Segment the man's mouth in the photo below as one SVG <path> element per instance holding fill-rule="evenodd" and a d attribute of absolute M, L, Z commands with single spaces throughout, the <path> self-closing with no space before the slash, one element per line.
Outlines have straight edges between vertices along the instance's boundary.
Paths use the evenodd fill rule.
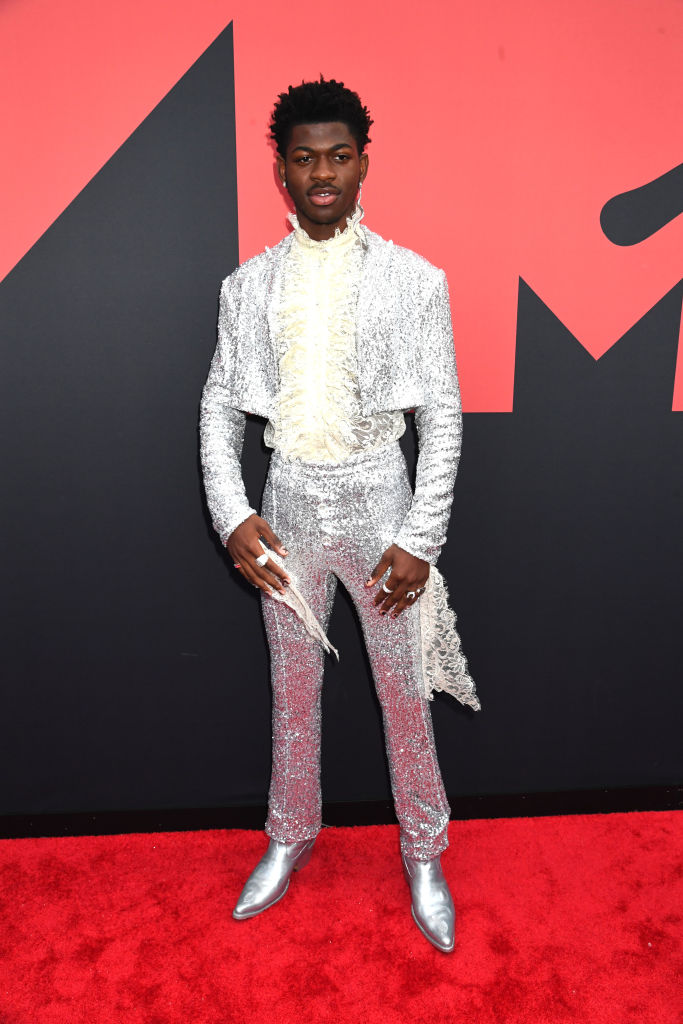
<path fill-rule="evenodd" d="M 340 194 L 338 190 L 334 189 L 327 189 L 319 188 L 309 192 L 309 199 L 314 205 L 323 206 L 330 205 L 338 196 Z"/>

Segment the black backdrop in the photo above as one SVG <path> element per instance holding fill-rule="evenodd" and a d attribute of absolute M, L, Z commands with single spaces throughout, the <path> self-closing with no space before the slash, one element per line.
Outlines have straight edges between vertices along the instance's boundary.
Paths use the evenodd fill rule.
<path fill-rule="evenodd" d="M 197 453 L 197 404 L 214 345 L 219 283 L 238 261 L 231 29 L 224 32 L 85 188 L 0 286 L 2 330 L 7 352 L 3 383 L 3 539 L 7 613 L 4 617 L 0 815 L 264 804 L 270 768 L 268 668 L 257 597 L 236 579 L 204 512 Z M 676 287 L 596 363 L 524 282 L 520 286 L 514 414 L 468 414 L 449 542 L 439 565 L 449 582 L 464 644 L 484 707 L 477 715 L 440 696 L 432 705 L 441 763 L 450 797 L 669 785 L 681 779 L 681 613 L 683 609 L 683 414 L 670 412 L 682 291 Z M 324 692 L 323 784 L 326 801 L 384 801 L 389 794 L 378 710 L 353 613 L 342 592 L 329 631 L 343 658 L 329 667 Z M 249 421 L 245 447 L 247 489 L 257 502 L 266 467 L 260 421 Z"/>

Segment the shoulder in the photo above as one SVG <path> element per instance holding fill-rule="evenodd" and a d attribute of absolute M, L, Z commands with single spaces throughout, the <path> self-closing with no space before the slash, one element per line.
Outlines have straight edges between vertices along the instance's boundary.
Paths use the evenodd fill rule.
<path fill-rule="evenodd" d="M 274 246 L 267 247 L 261 252 L 246 260 L 221 281 L 221 291 L 237 293 L 244 287 L 250 284 L 267 278 L 282 257 L 290 248 L 292 235 L 288 234 Z"/>
<path fill-rule="evenodd" d="M 423 256 L 408 248 L 395 243 L 366 228 L 368 240 L 368 251 L 385 264 L 386 270 L 391 274 L 414 282 L 419 281 L 421 285 L 435 287 L 445 279 L 445 272 L 430 262 Z"/>

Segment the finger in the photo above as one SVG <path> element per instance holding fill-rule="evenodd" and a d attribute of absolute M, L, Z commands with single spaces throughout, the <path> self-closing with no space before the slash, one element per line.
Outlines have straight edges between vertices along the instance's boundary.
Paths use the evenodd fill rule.
<path fill-rule="evenodd" d="M 422 592 L 419 588 L 424 585 L 423 583 L 410 585 L 406 584 L 404 588 L 404 593 L 394 606 L 391 612 L 391 617 L 395 618 L 403 612 L 407 608 L 416 603 L 419 599 Z"/>
<path fill-rule="evenodd" d="M 393 595 L 387 596 L 386 600 L 380 607 L 380 614 L 385 615 L 388 613 L 392 619 L 397 617 L 404 609 L 412 603 L 412 599 L 407 598 L 407 592 L 409 588 L 404 584 L 397 588 Z"/>
<path fill-rule="evenodd" d="M 244 569 L 248 559 L 248 552 L 245 552 L 247 558 L 238 554 L 234 548 L 228 549 L 232 560 L 233 568 L 242 575 L 245 576 Z"/>
<path fill-rule="evenodd" d="M 249 583 L 255 587 L 264 591 L 268 596 L 272 596 L 272 590 L 265 580 L 253 569 L 249 566 L 243 566 L 243 574 Z"/>
<path fill-rule="evenodd" d="M 250 563 L 256 575 L 264 577 L 269 579 L 269 574 L 272 574 L 288 584 L 291 582 L 289 575 L 275 560 L 272 556 L 259 545 L 258 550 L 250 551 L 246 560 Z M 269 556 L 266 561 L 260 564 L 259 559 L 262 560 L 265 555 Z"/>
<path fill-rule="evenodd" d="M 261 535 L 268 545 L 274 549 L 279 554 L 285 557 L 287 556 L 288 552 L 278 537 L 267 522 L 262 519 L 261 526 Z"/>
<path fill-rule="evenodd" d="M 410 599 L 407 597 L 407 593 L 404 593 L 400 600 L 398 600 L 391 610 L 390 617 L 393 619 L 397 618 L 403 611 L 413 603 L 415 599 Z"/>
<path fill-rule="evenodd" d="M 385 573 L 391 564 L 391 559 L 385 552 L 376 566 L 373 570 L 371 575 L 365 585 L 369 587 L 375 584 Z"/>
<path fill-rule="evenodd" d="M 290 584 L 291 579 L 287 572 L 272 559 L 269 559 L 264 566 L 258 566 L 255 571 L 268 581 L 270 585 L 274 586 L 282 593 L 284 588 Z"/>
<path fill-rule="evenodd" d="M 276 572 L 277 568 L 273 562 L 270 560 L 264 567 L 255 567 L 254 574 L 260 585 L 264 584 L 270 589 L 276 589 L 279 593 L 284 593 L 285 586 L 289 585 L 289 578 L 286 583 Z"/>
<path fill-rule="evenodd" d="M 397 590 L 401 585 L 401 580 L 392 572 L 389 576 L 380 586 L 373 602 L 377 605 L 383 604 L 386 602 L 393 602 L 393 597 Z"/>
<path fill-rule="evenodd" d="M 266 568 L 281 580 L 284 585 L 288 585 L 291 581 L 291 577 L 283 567 L 279 566 L 276 562 L 270 559 L 269 560 L 265 567 Z"/>
<path fill-rule="evenodd" d="M 379 606 L 380 614 L 387 614 L 401 598 L 405 592 L 405 585 L 394 580 L 390 577 L 386 584 L 386 586 L 390 593 L 388 593 L 381 587 L 375 600 L 375 604 Z"/>
<path fill-rule="evenodd" d="M 258 566 L 255 562 L 243 565 L 246 576 L 251 583 L 270 595 L 274 589 L 283 594 L 291 581 L 289 576 L 270 559 L 264 566 Z"/>

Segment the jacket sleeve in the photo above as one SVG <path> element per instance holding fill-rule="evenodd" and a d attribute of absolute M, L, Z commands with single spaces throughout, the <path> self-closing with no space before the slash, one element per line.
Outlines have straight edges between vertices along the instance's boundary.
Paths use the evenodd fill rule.
<path fill-rule="evenodd" d="M 461 451 L 462 417 L 460 393 L 457 373 L 446 276 L 442 271 L 440 279 L 428 303 L 423 323 L 422 344 L 419 349 L 425 372 L 424 402 L 415 409 L 418 444 L 415 489 L 412 504 L 395 539 L 395 544 L 414 555 L 435 565 L 445 540 L 453 496 L 453 490 Z"/>
<path fill-rule="evenodd" d="M 233 303 L 226 278 L 220 292 L 217 343 L 201 398 L 199 427 L 201 460 L 206 498 L 213 525 L 224 545 L 233 530 L 255 512 L 247 498 L 240 465 L 244 437 L 246 414 L 232 405 L 228 399 L 228 391 L 225 385 L 226 377 L 225 353 L 230 349 L 227 344 L 228 332 L 234 328 L 235 321 Z"/>

